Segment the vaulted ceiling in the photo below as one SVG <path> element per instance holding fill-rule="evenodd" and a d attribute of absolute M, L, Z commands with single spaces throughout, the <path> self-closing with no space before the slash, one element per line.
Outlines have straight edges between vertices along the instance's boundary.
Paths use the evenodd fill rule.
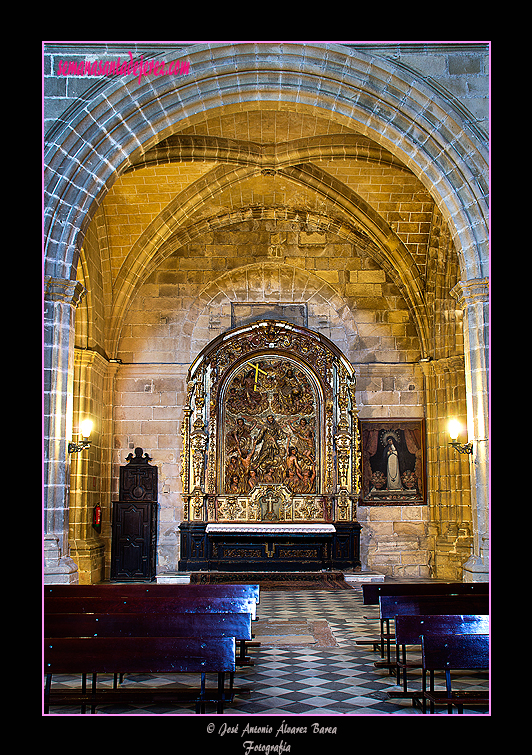
<path fill-rule="evenodd" d="M 107 308 L 111 313 L 109 325 L 116 335 L 129 302 L 142 283 L 172 253 L 201 234 L 230 225 L 250 217 L 296 219 L 310 229 L 327 229 L 364 247 L 402 291 L 411 308 L 419 313 L 423 309 L 430 239 L 435 207 L 430 194 L 412 172 L 387 150 L 356 131 L 319 115 L 249 105 L 246 111 L 213 114 L 157 143 L 116 180 L 92 221 L 99 226 L 99 248 L 105 250 L 102 267 L 106 272 Z"/>

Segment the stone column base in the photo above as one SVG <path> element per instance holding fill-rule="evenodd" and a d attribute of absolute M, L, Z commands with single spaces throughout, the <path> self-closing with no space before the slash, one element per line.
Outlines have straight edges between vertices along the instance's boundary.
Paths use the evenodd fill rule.
<path fill-rule="evenodd" d="M 463 565 L 463 582 L 489 582 L 490 577 L 489 572 L 489 567 L 484 562 L 481 557 L 473 556 Z"/>
<path fill-rule="evenodd" d="M 90 538 L 86 540 L 76 541 L 70 544 L 70 552 L 78 564 L 79 584 L 98 584 L 105 580 L 105 560 L 104 543 L 96 538 Z"/>
<path fill-rule="evenodd" d="M 44 555 L 43 580 L 43 584 L 78 584 L 79 578 L 77 564 L 68 556 L 60 556 L 59 541 L 58 536 L 50 535 L 46 535 L 44 539 L 44 547 L 43 551 Z"/>

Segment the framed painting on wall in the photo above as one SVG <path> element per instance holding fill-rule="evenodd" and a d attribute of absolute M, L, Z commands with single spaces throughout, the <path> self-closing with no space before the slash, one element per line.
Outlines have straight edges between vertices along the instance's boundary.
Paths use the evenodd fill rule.
<path fill-rule="evenodd" d="M 362 468 L 361 505 L 418 505 L 426 503 L 425 445 L 425 428 L 423 419 L 411 420 L 387 420 L 360 420 L 360 429 L 362 452 Z"/>

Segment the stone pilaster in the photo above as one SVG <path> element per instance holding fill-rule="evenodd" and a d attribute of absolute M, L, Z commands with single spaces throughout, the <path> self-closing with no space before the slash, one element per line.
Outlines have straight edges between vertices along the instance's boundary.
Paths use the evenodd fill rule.
<path fill-rule="evenodd" d="M 463 565 L 471 553 L 472 535 L 472 524 L 469 464 L 468 457 L 459 454 L 449 445 L 448 424 L 449 418 L 454 417 L 466 425 L 466 395 L 464 365 L 464 356 L 452 356 L 422 363 L 426 386 L 428 502 L 430 511 L 430 534 L 433 539 L 433 576 L 440 579 L 461 580 L 463 576 Z"/>
<path fill-rule="evenodd" d="M 489 382 L 489 280 L 485 278 L 461 282 L 450 291 L 464 312 L 464 343 L 468 430 L 468 441 L 473 442 L 473 452 L 470 459 L 472 510 L 474 530 L 474 547 L 473 554 L 464 566 L 464 581 L 487 581 L 489 577 Z"/>
<path fill-rule="evenodd" d="M 67 447 L 71 431 L 72 409 L 73 351 L 75 309 L 85 292 L 84 287 L 77 281 L 47 277 L 45 281 L 44 302 L 44 490 L 44 583 L 68 582 L 77 582 L 77 567 L 68 554 L 69 463 Z"/>
<path fill-rule="evenodd" d="M 110 494 L 111 466 L 109 440 L 111 436 L 112 410 L 112 388 L 118 365 L 107 361 L 105 357 L 96 351 L 76 348 L 74 352 L 74 429 L 84 417 L 89 417 L 93 422 L 90 448 L 71 457 L 69 512 L 69 541 L 70 553 L 78 566 L 80 584 L 100 583 L 105 578 L 105 549 L 110 550 L 110 525 L 111 521 Z M 97 531 L 92 526 L 93 507 L 98 503 L 101 507 L 102 525 Z"/>

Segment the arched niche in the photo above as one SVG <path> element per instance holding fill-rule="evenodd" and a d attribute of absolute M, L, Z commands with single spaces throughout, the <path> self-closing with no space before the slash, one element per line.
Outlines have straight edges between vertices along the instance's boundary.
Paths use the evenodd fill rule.
<path fill-rule="evenodd" d="M 353 367 L 332 342 L 302 326 L 275 320 L 262 320 L 230 331 L 213 340 L 197 357 L 188 373 L 187 403 L 182 428 L 183 442 L 182 473 L 185 522 L 212 522 L 327 523 L 356 521 L 356 502 L 360 488 L 360 451 Z"/>

